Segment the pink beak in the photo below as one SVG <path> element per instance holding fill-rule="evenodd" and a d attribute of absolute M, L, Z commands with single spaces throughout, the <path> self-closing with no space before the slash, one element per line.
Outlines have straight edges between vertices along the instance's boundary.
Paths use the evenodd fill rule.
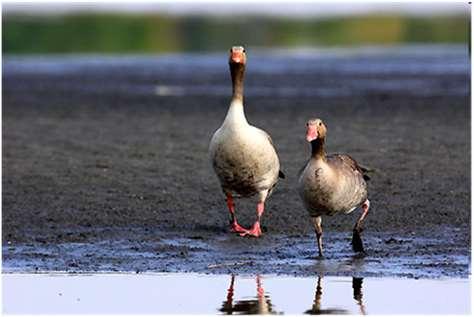
<path fill-rule="evenodd" d="M 308 126 L 306 134 L 306 139 L 309 143 L 310 142 L 317 139 L 318 137 L 318 133 L 316 128 L 311 126 Z"/>
<path fill-rule="evenodd" d="M 240 63 L 243 59 L 242 56 L 242 52 L 238 51 L 236 52 L 232 52 L 231 60 L 236 63 Z"/>

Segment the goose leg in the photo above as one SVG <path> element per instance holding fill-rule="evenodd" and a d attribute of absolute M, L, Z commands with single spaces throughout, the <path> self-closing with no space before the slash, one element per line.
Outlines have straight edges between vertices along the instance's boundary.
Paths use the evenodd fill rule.
<path fill-rule="evenodd" d="M 322 257 L 323 255 L 322 236 L 323 232 L 321 222 L 322 224 L 322 220 L 321 216 L 317 216 L 319 217 L 312 217 L 312 219 L 315 231 L 317 237 L 319 256 Z"/>
<path fill-rule="evenodd" d="M 268 194 L 268 190 L 259 193 L 259 201 L 257 205 L 257 219 L 250 230 L 248 230 L 245 232 L 241 233 L 241 236 L 245 236 L 247 235 L 255 237 L 260 237 L 262 234 L 260 224 L 260 219 L 264 212 L 264 205 L 266 198 Z"/>
<path fill-rule="evenodd" d="M 363 295 L 362 290 L 363 278 L 359 278 L 353 277 L 352 282 L 353 292 L 353 296 L 354 300 L 356 300 L 358 305 L 360 308 L 360 314 L 362 315 L 366 315 L 365 307 L 363 303 Z"/>
<path fill-rule="evenodd" d="M 363 211 L 356 223 L 353 230 L 352 245 L 354 251 L 357 252 L 364 252 L 364 249 L 362 240 L 360 235 L 363 230 L 362 226 L 363 222 L 367 215 L 369 210 L 370 205 L 370 201 L 368 199 L 363 203 L 362 207 Z"/>
<path fill-rule="evenodd" d="M 228 208 L 231 216 L 231 229 L 230 227 L 231 232 L 242 233 L 248 231 L 237 223 L 237 220 L 235 214 L 235 207 L 232 196 L 231 194 L 227 194 L 227 200 L 226 198 Z"/>
<path fill-rule="evenodd" d="M 231 280 L 230 285 L 227 291 L 227 294 L 226 301 L 223 302 L 222 306 L 219 311 L 223 313 L 228 315 L 232 315 L 234 312 L 233 298 L 234 292 L 234 283 L 235 277 L 233 273 L 231 276 Z"/>
<path fill-rule="evenodd" d="M 257 289 L 257 296 L 260 302 L 264 297 L 264 290 L 262 286 L 261 279 L 260 275 L 258 273 L 256 277 Z"/>

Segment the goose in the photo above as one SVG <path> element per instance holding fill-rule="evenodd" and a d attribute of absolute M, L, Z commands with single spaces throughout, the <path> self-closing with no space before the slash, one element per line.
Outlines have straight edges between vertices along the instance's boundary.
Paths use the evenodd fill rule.
<path fill-rule="evenodd" d="M 349 314 L 348 310 L 336 308 L 328 308 L 322 309 L 321 306 L 323 291 L 323 277 L 319 274 L 317 281 L 316 289 L 312 308 L 304 312 L 305 314 L 316 315 L 334 315 L 332 314 L 342 315 Z M 353 277 L 352 280 L 353 297 L 359 307 L 361 316 L 366 314 L 365 306 L 363 302 L 363 297 L 362 288 L 363 278 L 359 278 Z"/>
<path fill-rule="evenodd" d="M 322 297 L 323 293 L 323 277 L 319 274 L 317 281 L 316 289 L 312 307 L 311 308 L 311 309 L 305 311 L 304 314 L 315 315 L 344 315 L 349 314 L 349 311 L 344 309 L 336 308 L 321 308 Z"/>
<path fill-rule="evenodd" d="M 284 178 L 284 174 L 280 170 L 279 159 L 270 136 L 264 131 L 249 124 L 245 116 L 243 98 L 243 82 L 246 63 L 246 52 L 242 46 L 235 46 L 230 49 L 229 62 L 233 91 L 232 98 L 225 118 L 219 129 L 214 133 L 209 146 L 209 153 L 213 168 L 219 180 L 226 199 L 227 205 L 230 215 L 230 230 L 243 236 L 261 237 L 261 233 L 260 221 L 264 210 L 266 200 L 270 195 L 277 182 L 279 177 Z M 239 225 L 235 213 L 234 197 L 249 197 L 258 195 L 257 212 L 257 219 L 251 228 L 247 229 Z"/>
<path fill-rule="evenodd" d="M 353 229 L 352 245 L 354 252 L 364 252 L 361 236 L 363 220 L 368 216 L 370 202 L 367 198 L 367 186 L 366 181 L 370 178 L 364 174 L 367 170 L 361 168 L 355 160 L 348 155 L 338 154 L 326 155 L 324 147 L 327 129 L 322 119 L 310 119 L 306 125 L 306 139 L 311 145 L 311 157 L 299 172 L 298 181 L 298 192 L 312 220 L 316 234 L 319 252 L 319 256 L 323 257 L 322 234 L 322 216 L 331 216 L 340 213 L 348 214 L 358 207 L 362 207 L 362 212 Z"/>
<path fill-rule="evenodd" d="M 227 295 L 226 299 L 223 303 L 219 311 L 225 314 L 230 315 L 234 314 L 235 315 L 239 314 L 252 315 L 257 314 L 262 315 L 275 314 L 275 312 L 270 297 L 266 295 L 264 290 L 261 276 L 257 274 L 256 278 L 257 296 L 252 299 L 247 299 L 234 301 L 234 290 L 235 276 L 236 275 L 232 274 L 229 288 L 227 290 Z"/>

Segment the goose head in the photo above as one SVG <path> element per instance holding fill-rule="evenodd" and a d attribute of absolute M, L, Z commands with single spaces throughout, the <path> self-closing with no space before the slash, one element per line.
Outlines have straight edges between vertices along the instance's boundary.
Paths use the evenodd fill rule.
<path fill-rule="evenodd" d="M 230 66 L 237 65 L 245 65 L 246 63 L 246 57 L 245 48 L 241 46 L 233 46 L 230 50 L 229 58 L 229 62 Z"/>
<path fill-rule="evenodd" d="M 326 136 L 327 129 L 324 123 L 321 119 L 315 118 L 317 119 L 311 119 L 307 122 L 306 127 L 307 127 L 306 134 L 306 139 L 309 143 L 310 142 L 320 139 L 320 140 L 324 140 Z"/>

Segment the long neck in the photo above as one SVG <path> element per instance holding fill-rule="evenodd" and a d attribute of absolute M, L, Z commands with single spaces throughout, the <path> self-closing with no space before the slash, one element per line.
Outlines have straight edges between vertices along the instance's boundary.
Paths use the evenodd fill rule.
<path fill-rule="evenodd" d="M 325 139 L 323 138 L 318 138 L 315 140 L 311 141 L 311 156 L 314 158 L 319 159 L 325 159 L 326 155 L 324 148 Z"/>
<path fill-rule="evenodd" d="M 243 81 L 244 77 L 245 65 L 241 64 L 234 63 L 230 63 L 230 68 L 232 81 L 233 93 L 232 100 L 239 100 L 243 103 Z"/>
<path fill-rule="evenodd" d="M 232 99 L 225 119 L 224 124 L 236 127 L 248 125 L 247 119 L 246 119 L 243 105 L 242 100 L 236 99 Z"/>

